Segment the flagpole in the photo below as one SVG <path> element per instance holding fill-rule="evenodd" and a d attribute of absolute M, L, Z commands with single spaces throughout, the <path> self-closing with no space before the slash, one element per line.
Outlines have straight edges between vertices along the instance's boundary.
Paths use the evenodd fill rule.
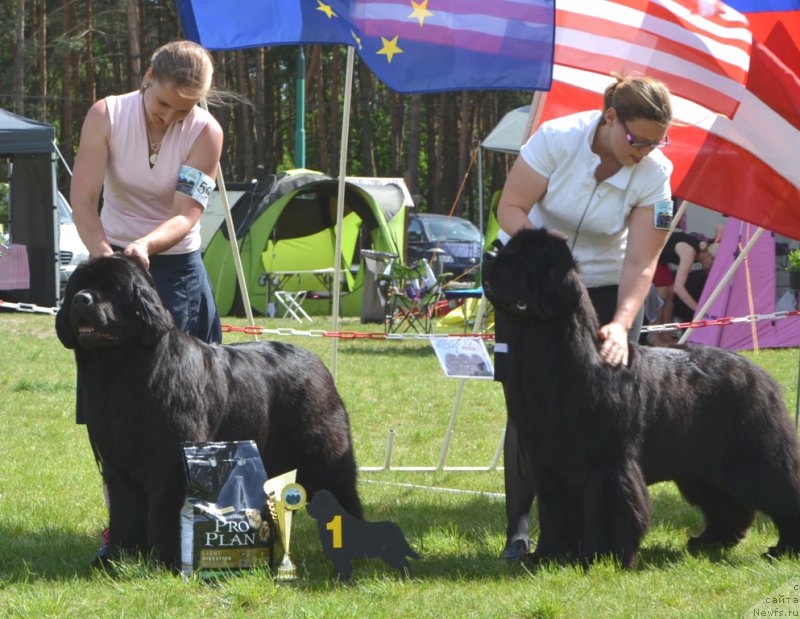
<path fill-rule="evenodd" d="M 535 91 L 532 97 L 528 118 L 520 144 L 520 148 L 538 127 L 540 123 L 548 93 L 547 91 Z"/>
<path fill-rule="evenodd" d="M 235 228 L 232 218 L 227 191 L 220 161 L 218 162 L 217 169 L 217 177 L 216 181 L 222 198 L 225 220 L 230 242 L 231 250 L 234 260 L 235 269 L 242 299 L 249 325 L 255 324 L 247 286 L 242 264 Z M 202 98 L 201 103 L 204 110 L 208 112 L 208 106 L 206 100 Z M 254 340 L 258 340 L 258 335 L 254 333 Z"/>
<path fill-rule="evenodd" d="M 340 150 L 340 158 L 337 199 L 335 249 L 334 266 L 332 331 L 337 332 L 338 328 L 340 309 L 341 281 L 341 263 L 344 203 L 350 114 L 355 51 L 353 46 L 348 46 L 345 87 Z M 338 338 L 334 337 L 333 342 L 331 364 L 331 373 L 335 382 L 337 370 Z"/>

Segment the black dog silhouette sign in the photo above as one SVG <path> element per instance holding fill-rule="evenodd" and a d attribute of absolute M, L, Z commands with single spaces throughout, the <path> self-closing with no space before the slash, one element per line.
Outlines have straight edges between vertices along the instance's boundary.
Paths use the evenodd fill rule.
<path fill-rule="evenodd" d="M 355 518 L 343 509 L 333 494 L 326 490 L 319 490 L 306 506 L 308 513 L 316 520 L 321 543 L 325 556 L 333 563 L 337 579 L 348 580 L 352 573 L 352 561 L 356 559 L 371 558 L 379 558 L 405 575 L 414 577 L 407 558 L 419 558 L 418 554 L 410 547 L 398 525 L 389 521 L 370 522 Z"/>

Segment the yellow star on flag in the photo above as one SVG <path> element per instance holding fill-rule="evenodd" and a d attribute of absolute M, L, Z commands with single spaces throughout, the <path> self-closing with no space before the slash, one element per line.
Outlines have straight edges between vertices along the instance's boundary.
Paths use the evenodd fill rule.
<path fill-rule="evenodd" d="M 414 0 L 411 0 L 411 4 L 413 5 L 414 9 L 408 18 L 416 17 L 418 20 L 421 28 L 424 24 L 423 23 L 425 18 L 433 15 L 433 13 L 427 10 L 428 0 L 422 0 L 422 2 L 414 2 Z"/>
<path fill-rule="evenodd" d="M 326 14 L 329 19 L 331 19 L 336 16 L 337 16 L 330 5 L 324 3 L 320 0 L 317 0 L 318 6 L 316 10 L 320 11 Z"/>
<path fill-rule="evenodd" d="M 397 46 L 399 35 L 396 35 L 393 39 L 389 40 L 382 36 L 381 37 L 382 42 L 383 46 L 376 54 L 387 56 L 388 63 L 391 63 L 394 54 L 403 53 L 403 50 Z"/>
<path fill-rule="evenodd" d="M 363 48 L 361 36 L 360 38 L 355 31 L 351 29 L 350 33 L 356 43 L 357 48 L 360 50 Z"/>

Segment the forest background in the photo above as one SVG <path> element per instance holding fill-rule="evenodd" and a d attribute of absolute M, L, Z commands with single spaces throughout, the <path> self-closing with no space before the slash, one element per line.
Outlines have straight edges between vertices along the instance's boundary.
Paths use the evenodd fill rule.
<path fill-rule="evenodd" d="M 152 53 L 160 45 L 183 36 L 175 3 L 171 0 L 0 0 L 5 27 L 0 32 L 0 108 L 54 125 L 59 148 L 70 168 L 78 145 L 82 120 L 95 99 L 138 89 Z M 356 56 L 353 86 L 347 168 L 347 175 L 404 177 L 420 211 L 458 214 L 478 223 L 479 187 L 476 149 L 506 112 L 530 102 L 532 93 L 521 91 L 464 91 L 404 96 L 389 89 Z M 259 164 L 270 173 L 294 168 L 298 46 L 277 46 L 213 53 L 216 63 L 215 87 L 234 94 L 239 98 L 211 109 L 226 132 L 222 168 L 227 183 L 252 179 Z M 305 167 L 338 176 L 347 47 L 305 45 Z M 483 159 L 484 197 L 502 187 L 511 157 L 487 151 Z M 69 175 L 61 169 L 58 188 L 68 196 Z"/>

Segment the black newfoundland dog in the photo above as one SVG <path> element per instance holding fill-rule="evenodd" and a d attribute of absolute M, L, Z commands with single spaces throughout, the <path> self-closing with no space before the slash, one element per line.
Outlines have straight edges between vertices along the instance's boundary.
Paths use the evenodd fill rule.
<path fill-rule="evenodd" d="M 148 274 L 128 258 L 118 255 L 93 259 L 79 266 L 67 284 L 64 302 L 56 318 L 56 331 L 63 345 L 75 351 L 82 403 L 89 435 L 110 494 L 110 556 L 120 549 L 133 552 L 155 550 L 160 561 L 173 568 L 179 565 L 179 512 L 186 494 L 181 442 L 252 440 L 257 443 L 269 477 L 297 468 L 299 481 L 311 497 L 319 489 L 329 489 L 350 513 L 361 518 L 362 510 L 356 487 L 356 468 L 348 417 L 331 376 L 319 358 L 309 351 L 279 342 L 256 342 L 225 346 L 208 345 L 178 330 L 159 297 Z"/>
<path fill-rule="evenodd" d="M 759 510 L 772 518 L 780 536 L 769 555 L 800 552 L 800 452 L 797 435 L 784 404 L 780 388 L 766 372 L 737 354 L 710 347 L 645 348 L 631 343 L 629 366 L 613 368 L 599 358 L 598 320 L 567 242 L 540 230 L 520 231 L 484 268 L 485 290 L 493 305 L 513 323 L 513 341 L 525 344 L 509 351 L 507 387 L 508 413 L 517 428 L 538 484 L 539 539 L 532 558 L 589 562 L 600 556 L 614 556 L 624 567 L 632 567 L 651 516 L 647 484 L 673 479 L 685 499 L 700 508 L 705 518 L 705 530 L 689 542 L 690 549 L 733 546 L 743 538 Z"/>

